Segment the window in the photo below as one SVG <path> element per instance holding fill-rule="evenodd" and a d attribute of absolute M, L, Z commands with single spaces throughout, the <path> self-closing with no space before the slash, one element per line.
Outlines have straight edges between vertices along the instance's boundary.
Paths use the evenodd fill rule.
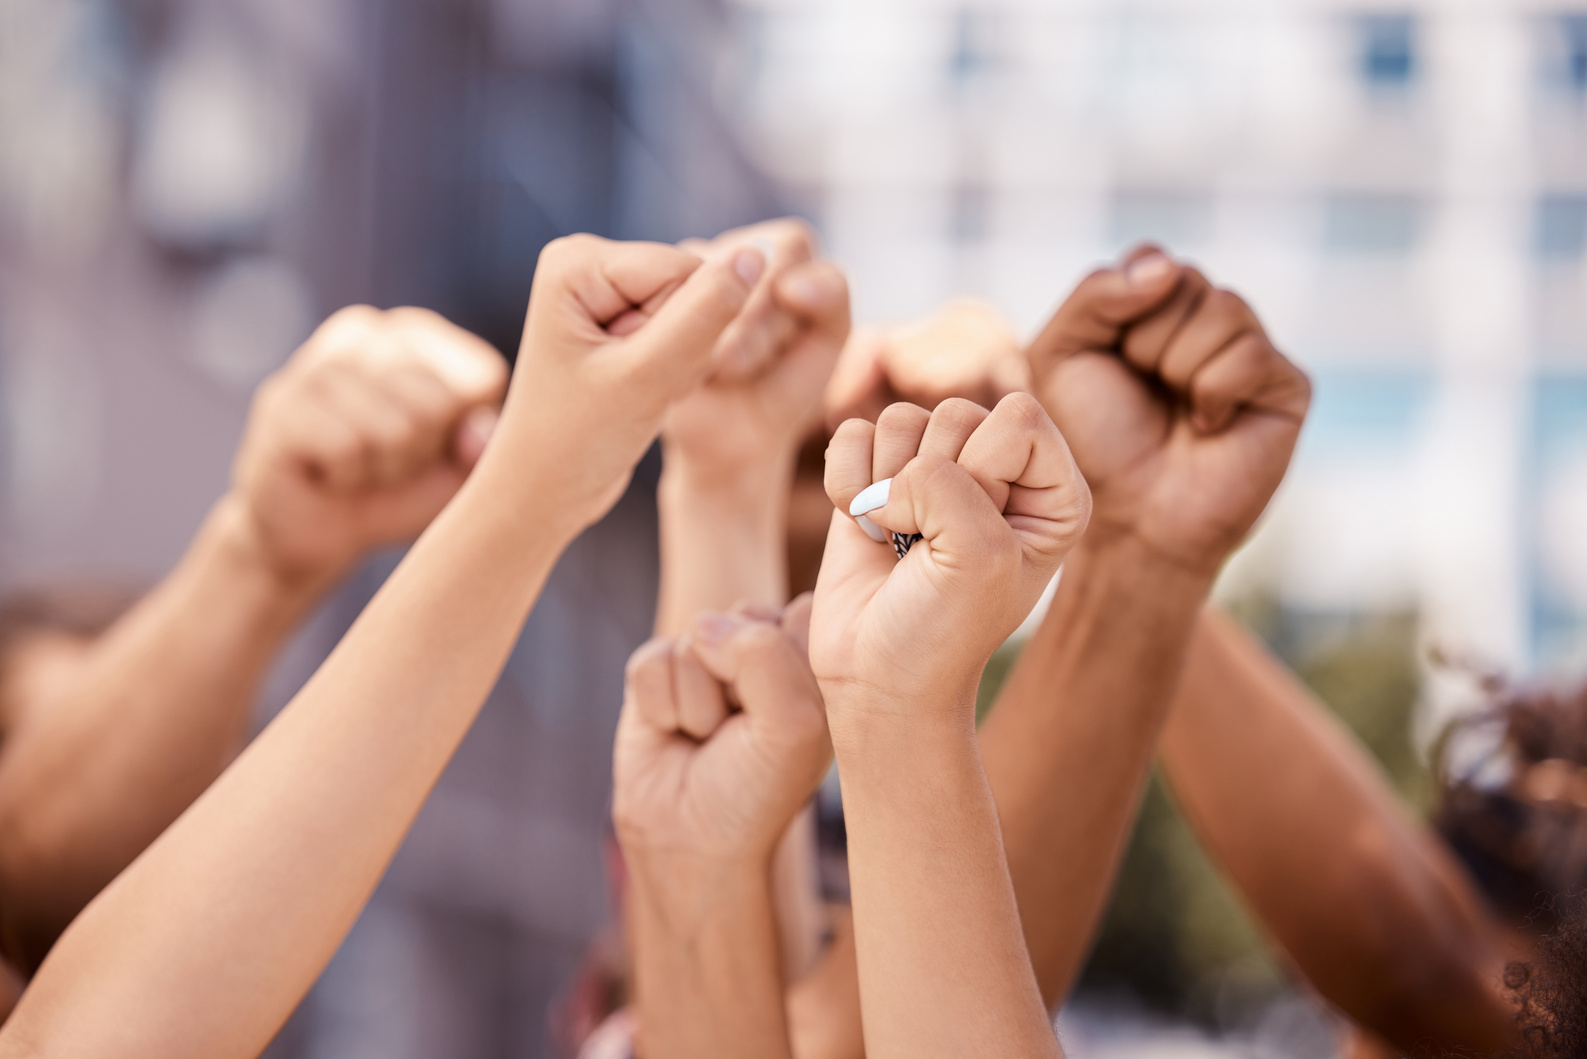
<path fill-rule="evenodd" d="M 948 58 L 948 73 L 950 81 L 957 87 L 962 87 L 989 71 L 995 63 L 994 48 L 994 28 L 990 14 L 984 11 L 965 8 L 957 11 L 953 17 L 951 49 Z"/>
<path fill-rule="evenodd" d="M 1587 12 L 1569 12 L 1551 16 L 1541 20 L 1541 45 L 1540 66 L 1541 81 L 1547 86 L 1576 96 L 1587 95 Z"/>
<path fill-rule="evenodd" d="M 1398 88 L 1406 86 L 1414 79 L 1416 72 L 1415 35 L 1415 20 L 1410 14 L 1372 14 L 1358 16 L 1356 23 L 1359 74 L 1369 88 Z"/>
<path fill-rule="evenodd" d="M 1547 260 L 1572 260 L 1581 258 L 1587 249 L 1587 194 L 1551 194 L 1539 198 L 1536 210 L 1535 247 L 1538 257 Z"/>
<path fill-rule="evenodd" d="M 1421 200 L 1411 195 L 1343 193 L 1331 196 L 1326 203 L 1324 223 L 1324 244 L 1330 250 L 1341 253 L 1371 255 L 1403 255 L 1412 252 L 1419 240 L 1423 223 L 1424 208 Z"/>

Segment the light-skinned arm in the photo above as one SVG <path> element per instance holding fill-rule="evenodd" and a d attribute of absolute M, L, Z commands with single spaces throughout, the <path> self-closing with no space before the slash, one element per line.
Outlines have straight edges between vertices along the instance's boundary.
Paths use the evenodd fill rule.
<path fill-rule="evenodd" d="M 25 711 L 8 736 L 0 762 L 0 932 L 6 957 L 31 973 L 72 918 L 211 783 L 238 750 L 262 676 L 306 611 L 369 549 L 413 538 L 456 491 L 480 452 L 506 383 L 505 362 L 488 344 L 424 310 L 354 307 L 332 316 L 258 393 L 237 458 L 233 486 L 211 512 L 174 571 L 90 647 L 67 692 L 44 709 Z"/>
<path fill-rule="evenodd" d="M 466 484 L 423 534 L 314 677 L 211 787 L 74 921 L 50 955 L 0 1036 L 0 1056 L 254 1056 L 267 1044 L 340 943 L 494 683 L 528 611 L 562 548 L 622 495 L 634 465 L 658 432 L 666 406 L 705 375 L 717 336 L 741 308 L 764 263 L 755 250 L 707 263 L 677 248 L 577 236 L 548 245 L 537 269 L 518 366 L 500 424 Z"/>
<path fill-rule="evenodd" d="M 1209 611 L 1198 621 L 1184 673 L 1158 747 L 1177 801 L 1201 841 L 1241 893 L 1265 930 L 1316 990 L 1361 1027 L 1409 1055 L 1433 1046 L 1454 1053 L 1494 1054 L 1513 1044 L 1515 1013 L 1500 991 L 1505 963 L 1517 955 L 1446 846 L 1406 812 L 1370 757 L 1305 688 L 1251 636 L 1222 614 Z"/>
<path fill-rule="evenodd" d="M 630 662 L 614 757 L 614 818 L 631 874 L 630 909 L 640 1041 L 646 1059 L 712 1057 L 759 1059 L 790 1055 L 784 1004 L 784 981 L 771 879 L 779 838 L 810 797 L 831 760 L 823 704 L 805 655 L 809 597 L 801 597 L 783 613 L 748 607 L 700 616 L 682 641 L 659 639 L 640 649 Z"/>
<path fill-rule="evenodd" d="M 662 433 L 663 471 L 658 490 L 661 554 L 661 574 L 656 631 L 661 636 L 678 636 L 700 612 L 724 610 L 739 600 L 780 607 L 788 600 L 786 509 L 797 452 L 806 433 L 819 419 L 821 397 L 849 329 L 849 297 L 843 274 L 828 262 L 816 260 L 814 235 L 802 221 L 786 219 L 732 231 L 698 247 L 704 254 L 718 254 L 757 244 L 770 249 L 768 269 L 739 319 L 724 333 L 715 360 L 722 367 L 669 411 Z"/>
<path fill-rule="evenodd" d="M 815 596 L 810 658 L 823 693 L 843 787 L 865 1051 L 868 1056 L 1053 1056 L 1061 1054 L 1026 951 L 993 798 L 976 749 L 975 694 L 987 658 L 1023 619 L 1087 524 L 1090 496 L 1061 435 L 1033 397 L 1015 393 L 990 412 L 965 400 L 947 400 L 930 413 L 911 405 L 890 405 L 873 424 L 856 418 L 840 426 L 827 452 L 827 484 L 836 512 Z M 884 530 L 923 536 L 900 560 L 889 543 L 877 543 L 846 511 L 865 515 Z"/>
<path fill-rule="evenodd" d="M 724 333 L 713 358 L 719 368 L 669 411 L 662 432 L 663 470 L 657 493 L 661 566 L 656 633 L 662 636 L 679 636 L 699 613 L 725 610 L 739 600 L 780 608 L 788 599 L 788 506 L 796 458 L 802 439 L 819 420 L 821 397 L 850 329 L 847 281 L 831 263 L 816 259 L 816 237 L 806 223 L 784 218 L 724 233 L 711 242 L 686 244 L 706 257 L 756 245 L 768 252 L 768 267 L 741 314 Z M 790 980 L 803 975 L 818 957 L 826 923 L 816 882 L 814 812 L 805 812 L 794 822 L 779 849 L 773 883 L 786 973 Z"/>
<path fill-rule="evenodd" d="M 1084 279 L 1029 349 L 1036 392 L 1068 441 L 1095 497 L 1092 525 L 1067 564 L 1050 611 L 1025 648 L 981 731 L 981 753 L 997 803 L 1027 939 L 1046 1002 L 1056 1005 L 1069 993 L 1087 951 L 1116 870 L 1195 621 L 1218 568 L 1259 516 L 1284 473 L 1310 399 L 1308 381 L 1272 345 L 1244 301 L 1152 248 Z"/>

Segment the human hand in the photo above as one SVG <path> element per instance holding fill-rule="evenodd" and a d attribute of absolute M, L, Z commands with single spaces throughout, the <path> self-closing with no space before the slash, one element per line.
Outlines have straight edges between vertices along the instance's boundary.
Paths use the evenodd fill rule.
<path fill-rule="evenodd" d="M 775 845 L 822 779 L 830 758 L 823 702 L 806 658 L 810 599 L 803 595 L 784 610 L 743 606 L 727 614 L 703 614 L 681 640 L 656 639 L 640 648 L 628 663 L 625 698 L 614 749 L 614 822 L 628 857 L 676 856 L 768 866 Z"/>
<path fill-rule="evenodd" d="M 755 245 L 767 250 L 768 267 L 739 316 L 725 329 L 717 344 L 714 372 L 669 410 L 662 434 L 666 465 L 704 484 L 735 486 L 747 475 L 764 475 L 770 467 L 787 474 L 801 440 L 818 419 L 822 394 L 849 331 L 849 302 L 846 280 L 830 262 L 815 260 L 815 236 L 803 221 L 787 218 L 726 232 L 709 242 L 691 241 L 683 245 L 707 257 Z"/>
<path fill-rule="evenodd" d="M 687 251 L 663 244 L 613 242 L 587 234 L 552 241 L 543 251 L 536 272 L 519 359 L 499 430 L 501 458 L 518 462 L 507 476 L 531 487 L 534 517 L 560 520 L 573 534 L 600 518 L 621 495 L 636 464 L 658 432 L 668 406 L 695 386 L 713 366 L 713 350 L 724 330 L 741 311 L 764 270 L 765 258 L 757 248 L 739 248 L 706 261 Z"/>
<path fill-rule="evenodd" d="M 993 305 L 974 299 L 956 297 L 922 320 L 856 329 L 843 351 L 825 395 L 827 422 L 833 428 L 850 417 L 874 421 L 885 407 L 903 400 L 931 410 L 948 397 L 964 398 L 989 408 L 1010 393 L 1029 389 L 1029 370 L 1017 332 Z"/>
<path fill-rule="evenodd" d="M 1209 578 L 1257 520 L 1285 472 L 1311 398 L 1307 376 L 1276 351 L 1253 312 L 1235 293 L 1214 287 L 1198 270 L 1173 260 L 1154 247 L 1143 247 L 1126 256 L 1120 266 L 1099 270 L 1081 282 L 1029 348 L 1035 392 L 1067 439 L 1093 493 L 1095 505 L 1087 547 L 1131 537 L 1161 557 Z"/>
<path fill-rule="evenodd" d="M 456 491 L 483 450 L 494 425 L 508 373 L 504 359 L 487 343 L 430 311 L 414 308 L 382 310 L 356 305 L 333 314 L 257 392 L 234 466 L 233 494 L 272 570 L 289 581 L 319 584 L 340 575 L 369 550 L 417 536 Z"/>
<path fill-rule="evenodd" d="M 827 451 L 826 487 L 836 507 L 815 594 L 810 659 L 825 695 L 835 735 L 857 694 L 872 698 L 914 721 L 918 702 L 954 700 L 954 720 L 973 726 L 974 689 L 988 657 L 1026 616 L 1088 523 L 1090 495 L 1062 436 L 1032 395 L 1017 392 L 1004 398 L 991 413 L 963 399 L 948 399 L 930 413 L 907 403 L 889 406 L 874 425 L 858 418 L 844 422 Z M 847 512 L 864 489 L 891 478 L 884 504 L 866 516 L 884 530 L 924 536 L 900 561 L 891 547 L 875 542 Z"/>

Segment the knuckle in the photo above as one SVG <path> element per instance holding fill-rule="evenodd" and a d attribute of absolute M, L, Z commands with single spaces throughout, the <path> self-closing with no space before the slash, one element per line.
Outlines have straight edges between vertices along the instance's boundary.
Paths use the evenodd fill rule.
<path fill-rule="evenodd" d="M 562 236 L 552 240 L 543 247 L 539 256 L 539 265 L 553 271 L 562 270 L 593 251 L 596 238 L 583 232 L 571 235 Z"/>
<path fill-rule="evenodd" d="M 631 689 L 648 677 L 657 673 L 660 667 L 664 665 L 670 654 L 671 646 L 668 640 L 657 638 L 647 642 L 634 651 L 626 663 L 624 671 L 625 681 Z"/>
<path fill-rule="evenodd" d="M 770 656 L 782 650 L 787 641 L 785 636 L 777 627 L 761 622 L 746 622 L 741 624 L 735 636 L 740 650 L 746 654 L 761 657 Z"/>
<path fill-rule="evenodd" d="M 954 396 L 945 398 L 932 413 L 934 419 L 939 418 L 949 424 L 958 425 L 978 421 L 986 416 L 987 410 L 977 403 L 966 398 Z"/>
<path fill-rule="evenodd" d="M 1050 423 L 1050 418 L 1040 401 L 1032 394 L 1022 391 L 1017 391 L 1004 397 L 999 403 L 998 410 L 1021 427 L 1031 431 L 1038 430 Z"/>
<path fill-rule="evenodd" d="M 922 407 L 909 402 L 896 402 L 883 409 L 876 422 L 877 429 L 905 426 L 929 418 L 929 413 Z"/>

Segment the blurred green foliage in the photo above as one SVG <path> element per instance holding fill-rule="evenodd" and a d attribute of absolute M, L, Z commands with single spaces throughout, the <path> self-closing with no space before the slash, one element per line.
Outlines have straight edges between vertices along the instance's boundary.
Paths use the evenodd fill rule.
<path fill-rule="evenodd" d="M 1147 790 L 1106 918 L 1080 985 L 1081 990 L 1128 990 L 1151 1007 L 1213 1026 L 1230 1027 L 1289 987 L 1260 930 L 1200 846 L 1174 805 L 1167 787 L 1155 774 Z M 1285 612 L 1267 598 L 1252 598 L 1230 607 L 1368 747 L 1398 790 L 1416 807 L 1426 807 L 1431 796 L 1432 781 L 1412 739 L 1412 719 L 1420 689 L 1414 614 L 1324 615 Z M 983 716 L 1018 656 L 1008 649 L 995 655 L 983 678 L 979 705 Z"/>

